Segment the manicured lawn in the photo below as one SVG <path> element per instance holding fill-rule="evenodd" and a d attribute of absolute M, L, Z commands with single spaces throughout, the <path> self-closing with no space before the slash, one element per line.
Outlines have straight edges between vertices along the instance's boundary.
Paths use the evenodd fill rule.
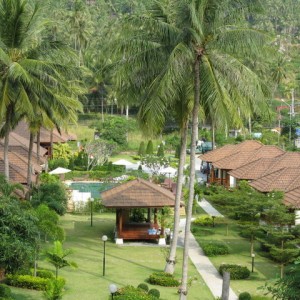
<path fill-rule="evenodd" d="M 110 283 L 114 283 L 119 287 L 129 284 L 135 286 L 145 281 L 152 272 L 163 270 L 165 263 L 165 259 L 164 255 L 165 247 L 158 247 L 156 244 L 147 246 L 136 246 L 129 245 L 117 246 L 112 240 L 112 234 L 114 226 L 114 214 L 108 214 L 96 215 L 94 218 L 94 226 L 90 228 L 90 219 L 88 215 L 84 216 L 70 215 L 70 214 L 61 218 L 62 224 L 66 231 L 67 238 L 64 244 L 64 248 L 71 248 L 75 251 L 68 259 L 74 261 L 80 266 L 76 270 L 68 268 L 59 270 L 59 275 L 65 277 L 67 281 L 66 287 L 65 300 L 87 299 L 91 300 L 95 299 L 108 299 L 109 295 L 108 287 Z M 196 279 L 192 284 L 189 290 L 189 298 L 196 300 L 210 300 L 214 299 L 210 292 L 200 277 L 194 266 L 190 263 L 189 270 L 189 276 Z M 151 288 L 156 288 L 161 291 L 161 300 L 178 299 L 177 288 L 168 288 L 148 285 Z M 19 295 L 17 299 L 41 299 L 41 293 L 17 289 L 13 289 L 15 295 Z M 106 244 L 106 273 L 104 277 L 102 276 L 103 244 L 101 237 L 105 234 L 110 238 Z M 178 250 L 178 264 L 176 270 L 175 276 L 180 279 L 182 256 L 182 249 Z M 46 261 L 41 260 L 39 266 L 53 269 Z"/>
<path fill-rule="evenodd" d="M 215 228 L 208 228 L 215 233 L 210 235 L 207 230 L 195 238 L 201 246 L 201 242 L 218 241 L 223 241 L 229 246 L 230 254 L 221 256 L 210 257 L 210 259 L 217 269 L 223 263 L 239 264 L 247 267 L 251 272 L 252 260 L 250 256 L 250 245 L 249 240 L 239 237 L 237 225 L 229 225 L 229 234 L 226 233 L 226 226 L 218 223 Z M 255 250 L 254 271 L 247 280 L 231 280 L 231 286 L 237 294 L 246 291 L 253 295 L 263 295 L 263 291 L 259 290 L 258 287 L 264 286 L 265 282 L 271 280 L 279 278 L 280 274 L 279 266 L 270 260 L 262 256 L 259 247 L 258 242 L 255 246 Z"/>

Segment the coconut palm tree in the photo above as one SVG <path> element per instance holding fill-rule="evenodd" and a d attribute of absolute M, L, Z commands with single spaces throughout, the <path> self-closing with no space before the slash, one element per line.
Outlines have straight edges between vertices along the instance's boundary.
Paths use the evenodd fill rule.
<path fill-rule="evenodd" d="M 68 115 L 68 110 L 70 106 L 76 102 L 74 95 L 78 90 L 77 84 L 70 84 L 70 80 L 76 77 L 77 70 L 71 66 L 70 61 L 75 60 L 76 56 L 59 42 L 49 42 L 42 34 L 45 23 L 40 17 L 39 10 L 37 6 L 25 0 L 8 1 L 0 0 L 0 72 L 1 76 L 0 85 L 0 116 L 2 123 L 0 130 L 0 136 L 5 138 L 4 147 L 5 175 L 9 180 L 8 147 L 10 131 L 14 128 L 21 119 L 25 117 L 31 120 L 35 119 L 35 113 L 37 108 L 42 111 L 51 119 L 54 113 L 59 111 L 62 115 Z M 66 56 L 69 60 L 66 64 Z"/>

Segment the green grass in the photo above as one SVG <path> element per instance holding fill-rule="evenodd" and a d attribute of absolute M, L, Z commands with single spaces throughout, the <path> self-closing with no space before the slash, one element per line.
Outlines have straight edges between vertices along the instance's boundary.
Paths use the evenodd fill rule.
<path fill-rule="evenodd" d="M 79 265 L 78 269 L 64 268 L 59 271 L 59 275 L 65 277 L 67 281 L 66 288 L 66 292 L 63 298 L 65 300 L 87 299 L 91 300 L 95 299 L 108 299 L 109 295 L 108 287 L 110 283 L 114 283 L 119 287 L 129 284 L 135 286 L 145 281 L 152 272 L 162 271 L 165 264 L 164 255 L 165 247 L 158 247 L 157 245 L 143 246 L 131 246 L 127 245 L 119 246 L 114 243 L 112 238 L 115 216 L 112 214 L 103 214 L 94 216 L 94 226 L 90 228 L 90 221 L 89 216 L 67 215 L 61 218 L 62 224 L 66 231 L 67 238 L 64 244 L 64 248 L 73 248 L 74 254 L 70 255 L 69 260 L 74 261 Z M 192 284 L 189 290 L 189 298 L 196 300 L 210 300 L 214 299 L 210 292 L 197 271 L 194 266 L 190 262 L 189 269 L 189 276 L 196 279 Z M 149 284 L 149 288 L 158 288 L 161 294 L 161 300 L 167 300 L 178 299 L 177 288 L 173 288 L 153 286 Z M 30 300 L 41 299 L 41 293 L 13 288 L 14 295 L 20 299 L 26 299 Z M 110 238 L 106 244 L 106 272 L 105 277 L 102 276 L 103 244 L 101 238 L 104 233 Z M 181 279 L 182 249 L 178 249 L 178 264 L 176 268 L 175 277 Z M 38 265 L 45 268 L 54 269 L 47 262 L 41 260 Z M 43 247 L 50 246 L 49 244 Z"/>
<path fill-rule="evenodd" d="M 215 233 L 212 235 L 203 235 L 195 236 L 200 246 L 202 242 L 207 242 L 212 240 L 225 242 L 230 248 L 229 255 L 210 257 L 211 261 L 217 269 L 222 263 L 239 264 L 247 267 L 251 272 L 252 261 L 250 254 L 250 244 L 248 240 L 240 237 L 238 233 L 238 229 L 236 225 L 229 225 L 229 234 L 227 235 L 225 224 L 219 224 L 214 228 L 208 227 Z M 256 254 L 254 264 L 254 271 L 247 280 L 231 280 L 231 286 L 237 294 L 246 291 L 252 295 L 263 296 L 263 291 L 258 288 L 264 286 L 266 281 L 272 281 L 279 278 L 280 274 L 279 266 L 270 260 L 260 255 L 258 243 L 255 246 L 255 252 Z M 256 299 L 265 299 L 265 297 L 261 298 Z"/>

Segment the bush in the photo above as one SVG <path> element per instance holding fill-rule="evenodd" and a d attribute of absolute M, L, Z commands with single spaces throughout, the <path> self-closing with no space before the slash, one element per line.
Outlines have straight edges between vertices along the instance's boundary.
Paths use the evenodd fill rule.
<path fill-rule="evenodd" d="M 52 279 L 46 278 L 36 277 L 29 275 L 14 275 L 8 274 L 6 277 L 6 283 L 11 286 L 30 289 L 38 290 L 42 290 L 44 291 L 50 288 L 51 283 L 50 283 Z M 61 277 L 58 277 L 58 281 L 63 283 L 64 285 L 65 283 L 65 279 Z"/>
<path fill-rule="evenodd" d="M 48 300 L 58 300 L 62 299 L 63 291 L 65 283 L 64 281 L 56 279 L 53 279 L 49 281 L 49 283 L 48 287 L 44 293 L 44 297 Z"/>
<path fill-rule="evenodd" d="M 241 300 L 251 300 L 252 299 L 250 294 L 248 292 L 244 292 L 240 294 L 239 295 L 238 299 Z"/>
<path fill-rule="evenodd" d="M 36 274 L 37 276 L 37 277 L 49 279 L 54 279 L 55 277 L 53 272 L 49 270 L 43 269 L 38 269 Z M 34 269 L 30 269 L 30 275 L 34 276 Z"/>
<path fill-rule="evenodd" d="M 223 275 L 223 271 L 229 272 L 230 274 L 230 278 L 234 280 L 237 279 L 245 279 L 249 277 L 250 275 L 250 271 L 247 267 L 233 264 L 222 264 L 219 268 L 219 272 L 222 276 Z"/>
<path fill-rule="evenodd" d="M 156 285 L 172 287 L 176 287 L 179 286 L 180 282 L 176 279 L 174 278 L 172 274 L 167 273 L 163 272 L 156 272 L 152 274 L 151 274 L 148 280 L 149 282 L 150 283 Z"/>
<path fill-rule="evenodd" d="M 201 246 L 205 254 L 206 255 L 210 257 L 210 256 L 225 255 L 229 253 L 229 248 L 226 244 L 219 242 L 211 242 L 201 245 Z"/>
<path fill-rule="evenodd" d="M 202 215 L 204 216 L 201 216 L 195 219 L 193 222 L 194 225 L 203 226 L 213 226 L 213 218 L 210 216 Z"/>
<path fill-rule="evenodd" d="M 200 227 L 198 226 L 192 226 L 191 231 L 194 234 L 192 235 L 199 236 L 207 236 L 215 234 L 216 233 L 212 230 L 214 229 Z"/>
<path fill-rule="evenodd" d="M 129 285 L 119 289 L 118 290 L 114 297 L 115 300 L 151 300 L 155 299 L 152 295 L 148 295 L 147 292 Z"/>
<path fill-rule="evenodd" d="M 160 298 L 160 294 L 159 290 L 155 289 L 150 289 L 148 293 L 148 294 L 153 296 L 158 299 Z"/>
<path fill-rule="evenodd" d="M 12 296 L 11 289 L 5 284 L 0 284 L 0 299 L 13 299 Z"/>
<path fill-rule="evenodd" d="M 147 292 L 149 291 L 149 288 L 147 284 L 145 283 L 140 283 L 138 286 L 138 288 Z"/>

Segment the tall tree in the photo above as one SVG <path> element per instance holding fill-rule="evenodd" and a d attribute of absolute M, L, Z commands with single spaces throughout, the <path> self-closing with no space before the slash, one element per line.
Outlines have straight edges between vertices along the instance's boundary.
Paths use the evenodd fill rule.
<path fill-rule="evenodd" d="M 31 2 L 24 0 L 9 1 L 0 0 L 0 72 L 1 76 L 0 85 L 0 116 L 2 123 L 0 131 L 0 135 L 5 138 L 4 156 L 5 164 L 5 176 L 9 178 L 8 148 L 9 142 L 9 133 L 25 115 L 30 120 L 34 119 L 37 108 L 42 111 L 51 119 L 55 111 L 63 112 L 64 116 L 68 114 L 68 108 L 73 105 L 77 106 L 76 100 L 72 97 L 78 91 L 77 84 L 73 82 L 71 86 L 68 80 L 74 79 L 77 69 L 68 66 L 75 55 L 60 43 L 47 40 L 42 34 L 46 21 L 42 19 L 38 6 Z M 69 60 L 67 64 L 61 63 L 66 61 L 66 55 Z"/>

